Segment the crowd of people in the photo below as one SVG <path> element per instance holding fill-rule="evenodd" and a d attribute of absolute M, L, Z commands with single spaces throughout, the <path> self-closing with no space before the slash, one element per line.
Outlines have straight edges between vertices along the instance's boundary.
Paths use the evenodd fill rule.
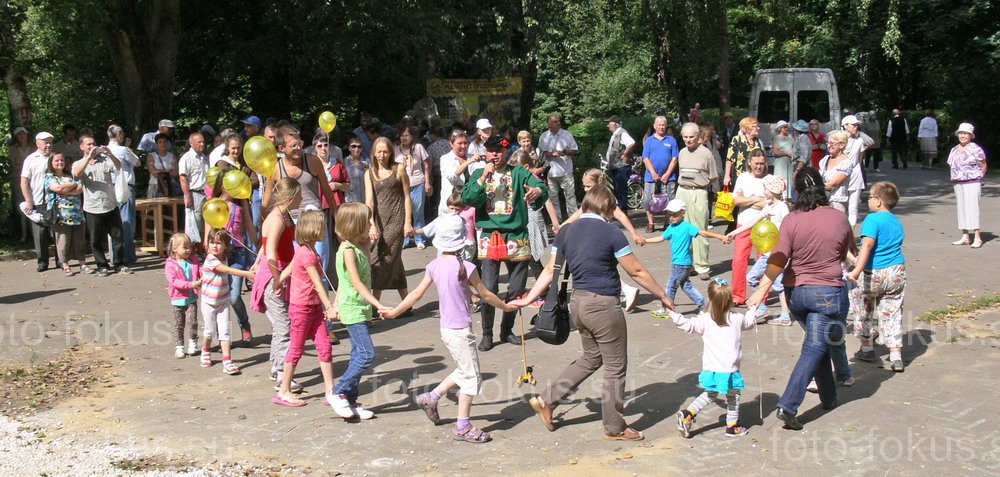
<path fill-rule="evenodd" d="M 602 410 L 606 440 L 642 440 L 643 433 L 628 426 L 623 416 L 627 354 L 626 312 L 633 307 L 639 289 L 625 284 L 619 268 L 663 305 L 652 316 L 671 319 L 682 331 L 703 335 L 705 354 L 699 384 L 705 391 L 677 414 L 678 430 L 687 438 L 698 412 L 719 393 L 727 395 L 726 436 L 747 434 L 739 422 L 741 331 L 765 324 L 801 324 L 806 331 L 800 356 L 776 411 L 786 428 L 801 429 L 796 416 L 806 390 L 818 391 L 825 410 L 837 406 L 836 385 L 853 385 L 844 336 L 848 317 L 861 344 L 855 359 L 880 363 L 874 344 L 889 347 L 888 368 L 902 373 L 902 310 L 905 287 L 904 230 L 892 210 L 901 199 L 895 184 L 885 181 L 865 186 L 866 159 L 878 143 L 864 131 L 867 118 L 844 116 L 841 130 L 820 134 L 817 120 L 776 124 L 770 169 L 756 118 L 725 115 L 721 130 L 693 121 L 680 125 L 680 147 L 664 114 L 657 114 L 643 141 L 634 140 L 615 115 L 609 118 L 608 173 L 593 168 L 578 175 L 573 161 L 580 148 L 558 114 L 550 115 L 535 147 L 531 131 L 498 130 L 484 117 L 471 132 L 433 117 L 419 123 L 407 117 L 394 129 L 363 113 L 358 127 L 337 142 L 324 130 L 314 131 L 307 146 L 300 129 L 288 122 L 245 117 L 242 130 L 203 128 L 188 133 L 183 155 L 171 120 L 163 120 L 132 149 L 120 126 L 107 127 L 108 146 L 97 146 L 93 133 L 66 126 L 61 142 L 45 131 L 35 135 L 36 150 L 24 153 L 17 190 L 36 245 L 39 272 L 47 270 L 49 239 L 56 241 L 56 263 L 73 276 L 72 260 L 83 274 L 133 273 L 137 168 L 145 166 L 151 175 L 146 197 L 183 197 L 186 229 L 172 237 L 164 270 L 173 311 L 177 359 L 196 354 L 202 367 L 213 366 L 213 342 L 218 340 L 225 374 L 241 374 L 232 357 L 231 308 L 246 342 L 252 339 L 251 321 L 242 296 L 249 287 L 249 308 L 265 314 L 271 325 L 270 362 L 275 405 L 305 406 L 295 375 L 306 339 L 314 340 L 326 391 L 324 399 L 340 417 L 370 419 L 375 415 L 359 402 L 359 382 L 376 357 L 368 322 L 407 316 L 433 283 L 439 293 L 441 336 L 457 368 L 432 391 L 418 395 L 414 403 L 438 424 L 437 401 L 457 387 L 460 402 L 453 439 L 478 444 L 492 438 L 469 422 L 473 398 L 483 389 L 478 354 L 501 344 L 521 345 L 524 337 L 512 329 L 517 308 L 535 305 L 564 265 L 574 283 L 567 309 L 583 343 L 583 354 L 530 403 L 548 429 L 555 430 L 552 412 L 582 381 L 604 366 Z M 970 124 L 962 123 L 949 158 L 963 237 L 954 244 L 980 247 L 978 200 L 987 163 Z M 656 232 L 656 215 L 663 214 L 662 233 L 647 238 L 633 229 L 623 188 L 635 160 L 644 166 L 646 233 Z M 637 258 L 631 247 L 670 241 L 671 273 L 664 288 Z M 277 150 L 275 173 L 266 176 L 248 166 L 243 145 L 253 136 L 267 137 Z M 429 244 L 438 252 L 417 288 L 409 290 L 402 254 L 410 244 L 421 250 Z M 731 187 L 737 215 L 724 235 L 709 231 L 715 197 Z M 335 382 L 331 365 L 334 321 L 346 327 L 351 343 L 348 368 Z M 735 244 L 729 281 L 710 269 L 709 238 Z M 751 230 L 764 219 L 777 225 L 780 235 L 777 248 L 750 261 L 755 245 Z M 223 185 L 224 171 L 241 170 L 253 181 L 251 197 L 234 198 Z M 202 204 L 216 197 L 228 203 L 230 215 L 221 228 L 205 223 Z M 678 315 L 673 299 L 680 287 L 697 306 L 693 316 Z M 778 294 L 781 314 L 771 319 L 766 302 L 771 291 Z M 868 210 L 855 240 L 859 201 L 866 190 Z M 893 118 L 886 133 L 890 141 L 909 126 Z M 385 289 L 397 290 L 401 303 L 392 307 L 381 300 Z M 501 264 L 507 269 L 506 299 L 499 298 Z M 689 279 L 694 275 L 709 283 L 706 298 Z M 585 192 L 578 208 L 575 178 L 580 175 Z M 16 145 L 25 148 L 27 131 L 15 130 Z M 649 205 L 665 195 L 667 202 L 655 215 Z M 481 333 L 473 331 L 474 313 L 481 313 Z M 497 308 L 503 313 L 497 335 L 493 326 Z M 85 264 L 88 244 L 97 270 Z M 629 237 L 610 221 L 620 221 Z"/>

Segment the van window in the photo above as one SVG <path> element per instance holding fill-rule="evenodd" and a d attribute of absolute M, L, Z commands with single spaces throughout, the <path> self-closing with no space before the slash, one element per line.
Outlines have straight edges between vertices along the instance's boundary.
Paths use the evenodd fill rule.
<path fill-rule="evenodd" d="M 802 90 L 797 93 L 798 114 L 799 118 L 808 121 L 815 119 L 822 123 L 830 122 L 830 104 L 828 91 L 822 90 Z"/>
<path fill-rule="evenodd" d="M 758 112 L 757 120 L 762 123 L 775 123 L 781 120 L 789 120 L 790 116 L 790 93 L 787 91 L 763 91 L 759 92 Z"/>

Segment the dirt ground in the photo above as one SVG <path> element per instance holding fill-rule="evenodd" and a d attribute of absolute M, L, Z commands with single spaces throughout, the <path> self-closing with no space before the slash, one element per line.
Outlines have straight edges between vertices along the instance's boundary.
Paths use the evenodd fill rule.
<path fill-rule="evenodd" d="M 798 355 L 803 331 L 798 327 L 763 326 L 744 335 L 742 372 L 747 379 L 740 420 L 751 432 L 739 440 L 724 437 L 724 403 L 699 414 L 694 437 L 683 440 L 676 431 L 674 413 L 697 394 L 702 342 L 649 315 L 655 306 L 649 294 L 640 296 L 638 309 L 629 315 L 628 421 L 648 437 L 640 443 L 617 443 L 601 440 L 599 375 L 587 382 L 558 411 L 556 432 L 545 431 L 526 401 L 579 355 L 579 338 L 555 347 L 533 339 L 526 341 L 528 364 L 534 364 L 538 387 L 515 385 L 522 366 L 521 348 L 505 344 L 480 355 L 485 384 L 473 410 L 473 424 L 492 434 L 493 442 L 475 446 L 450 440 L 457 405 L 454 394 L 441 402 L 444 424 L 434 427 L 412 402 L 412 396 L 434 386 L 451 371 L 451 359 L 440 340 L 433 292 L 415 309 L 416 317 L 375 323 L 376 363 L 363 382 L 361 401 L 379 417 L 367 422 L 345 422 L 322 403 L 323 383 L 310 345 L 296 378 L 306 386 L 307 406 L 295 409 L 273 405 L 268 362 L 269 325 L 265 316 L 251 311 L 255 345 L 235 348 L 232 355 L 244 374 L 225 376 L 219 364 L 203 370 L 195 357 L 174 359 L 171 316 L 160 259 L 142 258 L 135 275 L 65 277 L 59 270 L 36 274 L 33 262 L 0 262 L 0 356 L 5 364 L 3 406 L 5 415 L 42 430 L 44 442 L 72 441 L 96 447 L 111 444 L 132 447 L 152 461 L 185 463 L 168 469 L 199 467 L 225 474 L 390 475 L 398 474 L 461 475 L 481 473 L 568 475 L 652 475 L 737 471 L 744 473 L 900 474 L 906 472 L 996 475 L 1000 470 L 1000 422 L 993 407 L 1000 390 L 1000 310 L 993 306 L 938 323 L 917 321 L 923 313 L 998 293 L 993 278 L 1000 253 L 997 237 L 1000 188 L 986 183 L 981 203 L 985 244 L 980 250 L 949 245 L 957 236 L 954 200 L 945 170 L 888 170 L 868 180 L 895 180 L 904 194 L 897 211 L 906 228 L 907 285 L 905 315 L 907 372 L 897 375 L 877 365 L 852 361 L 857 385 L 838 388 L 840 406 L 823 412 L 815 395 L 808 395 L 800 413 L 804 431 L 783 430 L 772 412 Z M 638 247 L 637 255 L 664 285 L 669 269 L 668 245 Z M 410 285 L 416 286 L 434 250 L 404 250 Z M 732 248 L 714 241 L 711 246 L 712 273 L 728 277 Z M 339 376 L 345 369 L 351 344 L 342 329 L 334 353 L 334 373 Z M 53 374 L 53 386 L 70 381 L 73 388 L 47 394 L 36 374 L 40 368 Z M 682 293 L 677 297 L 680 312 L 693 311 L 694 305 Z M 857 339 L 848 337 L 849 353 L 857 350 Z M 122 476 L 144 467 L 134 467 L 119 467 Z M 397 294 L 388 292 L 384 301 L 397 304 Z M 704 293 L 707 282 L 694 281 Z"/>

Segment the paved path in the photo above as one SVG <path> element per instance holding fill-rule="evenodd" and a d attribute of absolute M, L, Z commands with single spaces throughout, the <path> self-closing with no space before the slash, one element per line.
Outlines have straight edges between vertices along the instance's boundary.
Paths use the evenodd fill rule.
<path fill-rule="evenodd" d="M 629 316 L 630 329 L 627 419 L 648 436 L 643 443 L 611 443 L 601 440 L 599 377 L 585 383 L 567 404 L 559 408 L 556 433 L 547 432 L 525 401 L 579 354 L 578 338 L 558 347 L 527 340 L 528 358 L 541 385 L 534 389 L 514 385 L 521 366 L 521 349 L 506 344 L 480 356 L 486 385 L 473 410 L 473 423 L 494 435 L 494 442 L 481 446 L 452 442 L 449 435 L 457 404 L 442 400 L 445 424 L 434 428 L 411 402 L 411 396 L 436 384 L 450 372 L 451 360 L 439 339 L 433 294 L 419 306 L 414 318 L 376 324 L 373 337 L 378 356 L 362 387 L 362 400 L 379 418 L 361 423 L 343 422 L 321 403 L 322 382 L 310 347 L 301 367 L 309 405 L 295 410 L 271 405 L 266 344 L 234 349 L 233 356 L 245 373 L 234 378 L 223 374 L 219 365 L 202 370 L 194 358 L 174 360 L 169 311 L 160 260 L 144 259 L 135 276 L 65 277 L 58 270 L 37 275 L 31 262 L 0 262 L 1 358 L 17 364 L 53 358 L 74 344 L 103 354 L 119 375 L 113 387 L 96 389 L 94 394 L 65 401 L 32 419 L 53 425 L 50 435 L 97 443 L 122 442 L 161 456 L 182 454 L 201 462 L 240 462 L 306 466 L 317 474 L 341 472 L 347 475 L 514 473 L 550 471 L 561 473 L 652 474 L 733 471 L 756 474 L 809 471 L 832 474 L 958 471 L 961 475 L 1000 473 L 1000 437 L 994 404 L 1000 389 L 998 312 L 984 313 L 948 326 L 932 326 L 914 319 L 925 311 L 996 292 L 995 279 L 1000 247 L 993 232 L 999 230 L 1000 188 L 987 184 L 982 202 L 987 242 L 981 250 L 949 245 L 957 237 L 953 196 L 945 170 L 886 171 L 871 178 L 897 180 L 903 195 L 898 211 L 907 230 L 906 372 L 898 375 L 871 364 L 854 363 L 857 386 L 839 389 L 841 406 L 824 413 L 815 395 L 808 395 L 800 413 L 806 429 L 800 433 L 781 429 L 772 412 L 798 354 L 802 333 L 799 328 L 766 327 L 745 334 L 742 372 L 748 379 L 740 420 L 751 429 L 745 439 L 724 438 L 724 409 L 709 407 L 700 417 L 692 440 L 679 438 L 672 415 L 700 391 L 695 384 L 701 361 L 701 340 L 677 331 L 670 323 L 648 317 L 654 306 L 648 294 L 640 298 L 638 310 Z M 667 245 L 650 245 L 636 252 L 663 285 L 669 268 Z M 410 286 L 419 281 L 423 266 L 435 252 L 405 250 Z M 732 247 L 711 243 L 712 273 L 728 275 Z M 340 333 L 342 344 L 334 348 L 334 373 L 343 373 L 349 348 L 345 333 Z M 251 319 L 259 338 L 269 333 L 266 318 L 253 312 Z M 682 293 L 677 300 L 681 311 L 692 311 L 693 305 Z M 857 339 L 848 338 L 850 353 L 857 348 Z"/>

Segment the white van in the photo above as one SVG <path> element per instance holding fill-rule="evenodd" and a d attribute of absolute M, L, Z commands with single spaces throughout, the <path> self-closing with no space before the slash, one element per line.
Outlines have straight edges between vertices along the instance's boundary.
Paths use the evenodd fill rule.
<path fill-rule="evenodd" d="M 831 130 L 840 129 L 841 111 L 837 84 L 832 71 L 826 68 L 784 68 L 780 69 L 763 69 L 756 72 L 749 101 L 749 115 L 757 118 L 761 126 L 759 138 L 770 154 L 774 126 L 780 119 L 792 123 L 799 119 L 808 122 L 816 118 L 821 124 L 821 132 L 825 133 Z"/>

